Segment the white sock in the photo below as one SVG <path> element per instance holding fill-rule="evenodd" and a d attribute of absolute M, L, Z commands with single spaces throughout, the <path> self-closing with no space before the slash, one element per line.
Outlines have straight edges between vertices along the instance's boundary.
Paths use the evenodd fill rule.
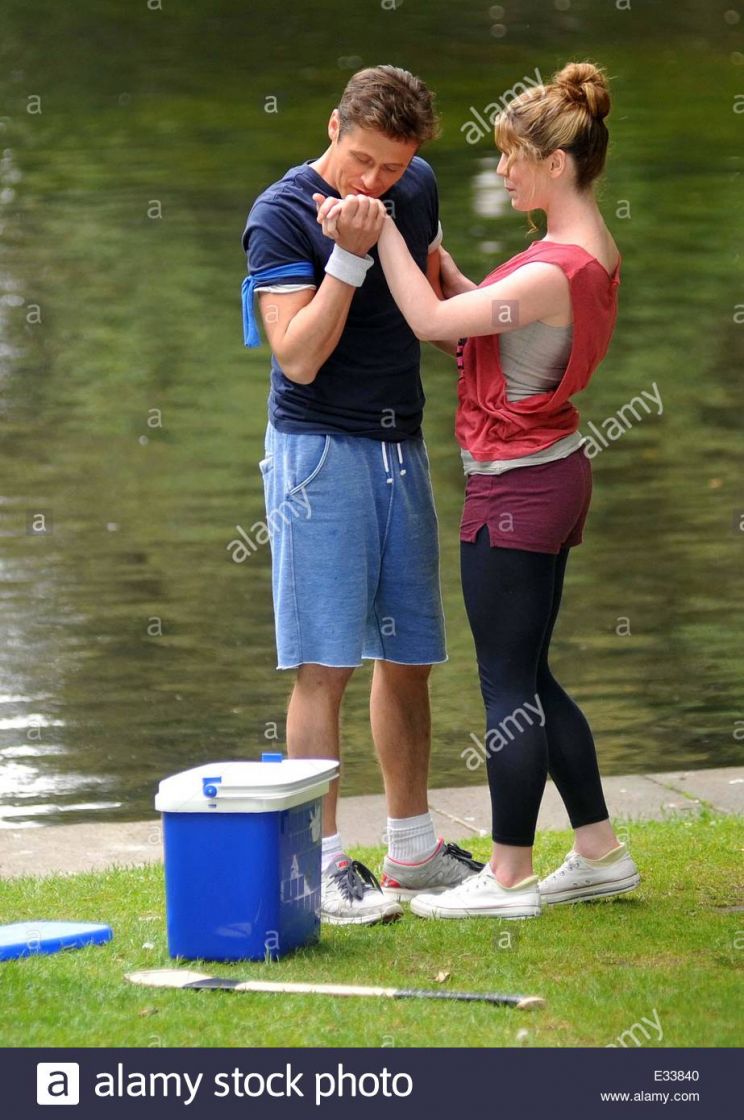
<path fill-rule="evenodd" d="M 321 844 L 321 873 L 324 873 L 330 865 L 339 855 L 343 855 L 343 849 L 339 832 L 327 837 L 322 837 Z"/>
<path fill-rule="evenodd" d="M 388 855 L 393 859 L 418 862 L 433 854 L 438 846 L 438 842 L 430 812 L 416 816 L 397 819 L 387 818 Z"/>

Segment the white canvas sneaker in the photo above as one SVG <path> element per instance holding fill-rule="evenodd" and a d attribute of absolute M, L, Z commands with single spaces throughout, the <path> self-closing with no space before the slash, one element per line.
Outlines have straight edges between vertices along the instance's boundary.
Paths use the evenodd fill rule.
<path fill-rule="evenodd" d="M 334 925 L 368 925 L 394 921 L 402 917 L 403 911 L 398 903 L 385 897 L 375 876 L 365 865 L 342 854 L 324 872 L 321 879 L 321 922 Z"/>
<path fill-rule="evenodd" d="M 511 887 L 504 887 L 496 879 L 488 862 L 480 872 L 466 879 L 459 885 L 439 894 L 419 894 L 411 900 L 411 911 L 421 917 L 438 918 L 464 918 L 475 917 L 524 918 L 540 916 L 541 903 L 537 876 L 532 875 Z"/>
<path fill-rule="evenodd" d="M 625 845 L 621 843 L 609 862 L 589 860 L 572 850 L 559 868 L 540 882 L 540 893 L 545 903 L 554 904 L 583 901 L 625 893 L 636 888 L 640 882 L 640 874 Z"/>

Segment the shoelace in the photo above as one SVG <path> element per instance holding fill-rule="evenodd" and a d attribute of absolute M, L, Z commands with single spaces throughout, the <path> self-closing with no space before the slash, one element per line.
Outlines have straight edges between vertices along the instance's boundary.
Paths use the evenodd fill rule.
<path fill-rule="evenodd" d="M 472 853 L 461 848 L 453 842 L 447 842 L 444 847 L 444 855 L 448 855 L 465 864 L 475 871 L 479 871 L 483 869 L 484 863 L 477 860 L 472 857 Z"/>
<path fill-rule="evenodd" d="M 338 884 L 339 892 L 349 900 L 362 899 L 366 890 L 371 889 L 381 890 L 379 882 L 373 872 L 357 860 L 351 860 L 346 867 L 340 867 L 330 874 L 329 878 Z"/>
<path fill-rule="evenodd" d="M 557 876 L 562 876 L 579 868 L 580 866 L 580 859 L 576 853 L 569 853 L 564 861 L 563 865 L 554 873 Z"/>
<path fill-rule="evenodd" d="M 491 889 L 492 885 L 492 881 L 491 876 L 480 873 L 470 877 L 461 882 L 456 889 L 460 892 L 471 893 L 477 892 L 484 889 Z"/>
<path fill-rule="evenodd" d="M 494 880 L 497 888 L 505 889 L 501 885 L 496 877 L 485 871 L 486 865 L 484 865 L 480 873 L 466 879 L 462 882 L 454 889 L 461 895 L 466 895 L 485 890 L 490 891 L 494 891 Z M 537 889 L 530 886 L 531 891 Z"/>

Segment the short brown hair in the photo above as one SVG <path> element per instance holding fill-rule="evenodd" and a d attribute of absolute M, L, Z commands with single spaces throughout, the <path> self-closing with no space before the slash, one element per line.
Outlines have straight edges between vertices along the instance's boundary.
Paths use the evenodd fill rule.
<path fill-rule="evenodd" d="M 340 121 L 339 137 L 352 126 L 378 131 L 394 140 L 414 140 L 421 144 L 439 135 L 439 122 L 434 107 L 434 95 L 423 81 L 406 70 L 390 65 L 382 65 L 360 70 L 351 77 L 344 90 L 338 106 Z"/>
<path fill-rule="evenodd" d="M 512 156 L 520 152 L 534 160 L 545 158 L 553 151 L 559 148 L 570 153 L 575 161 L 576 173 L 576 188 L 581 191 L 587 190 L 604 169 L 608 142 L 608 131 L 604 121 L 610 110 L 610 94 L 605 72 L 590 61 L 569 63 L 553 75 L 549 83 L 526 90 L 507 104 L 495 120 L 495 143 L 506 156 L 509 167 Z"/>

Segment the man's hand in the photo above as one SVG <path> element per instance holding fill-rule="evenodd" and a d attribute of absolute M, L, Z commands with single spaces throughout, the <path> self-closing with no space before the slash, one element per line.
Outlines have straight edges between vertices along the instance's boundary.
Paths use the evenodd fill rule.
<path fill-rule="evenodd" d="M 362 195 L 349 195 L 340 200 L 314 193 L 313 198 L 318 208 L 317 219 L 325 235 L 336 241 L 340 247 L 357 256 L 364 257 L 379 238 L 386 215 L 385 206 L 377 199 Z"/>

